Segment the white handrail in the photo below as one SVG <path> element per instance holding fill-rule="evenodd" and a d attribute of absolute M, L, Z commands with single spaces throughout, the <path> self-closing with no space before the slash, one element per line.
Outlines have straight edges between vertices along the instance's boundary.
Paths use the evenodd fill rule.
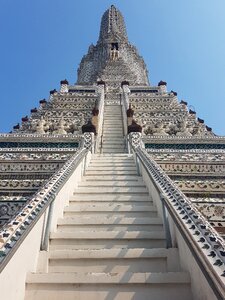
<path fill-rule="evenodd" d="M 102 134 L 103 123 L 104 115 L 104 102 L 105 98 L 104 85 L 99 85 L 98 88 L 99 94 L 99 98 L 97 106 L 97 108 L 99 111 L 98 118 L 98 122 L 97 135 L 95 145 L 95 151 L 96 153 L 99 152 L 100 144 L 101 146 Z"/>
<path fill-rule="evenodd" d="M 224 299 L 225 293 L 225 242 L 223 239 L 198 210 L 193 204 L 179 189 L 162 169 L 150 156 L 143 147 L 140 133 L 131 133 L 129 136 L 129 146 L 136 157 L 136 161 L 142 165 L 146 171 L 151 181 L 158 191 L 159 197 L 162 195 L 167 210 L 173 220 L 175 225 L 180 232 L 182 236 L 186 238 L 186 244 L 194 255 L 200 267 L 204 269 L 204 275 L 210 284 L 219 296 L 219 299 Z"/>
<path fill-rule="evenodd" d="M 122 88 L 121 102 L 122 106 L 123 125 L 124 131 L 124 135 L 126 139 L 126 144 L 127 142 L 128 125 L 127 116 L 127 111 L 129 107 L 129 96 L 128 98 L 129 89 L 128 85 L 123 85 Z"/>
<path fill-rule="evenodd" d="M 81 160 L 85 158 L 86 154 L 92 149 L 93 141 L 93 133 L 85 133 L 83 140 L 84 140 L 82 148 L 77 151 L 56 173 L 52 175 L 45 185 L 38 191 L 34 195 L 20 212 L 8 223 L 4 225 L 0 232 L 0 271 L 3 269 L 15 251 L 19 246 L 23 240 L 27 235 L 49 206 L 66 182 L 67 180 L 77 167 Z"/>

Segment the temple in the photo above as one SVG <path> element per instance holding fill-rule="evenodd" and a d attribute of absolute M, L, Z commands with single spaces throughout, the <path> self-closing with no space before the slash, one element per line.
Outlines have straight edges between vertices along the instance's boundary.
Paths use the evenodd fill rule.
<path fill-rule="evenodd" d="M 32 108 L 29 116 L 22 117 L 21 123 L 15 125 L 9 134 L 0 133 L 0 284 L 1 298 L 9 300 L 89 299 L 120 300 L 140 300 L 144 299 L 165 300 L 169 299 L 198 300 L 225 299 L 225 137 L 216 135 L 194 111 L 188 108 L 187 101 L 179 99 L 176 91 L 167 91 L 167 83 L 162 80 L 156 85 L 150 85 L 147 68 L 136 47 L 130 44 L 123 16 L 113 4 L 102 16 L 99 38 L 96 44 L 89 47 L 78 68 L 77 83 L 71 84 L 64 78 L 60 83 L 60 89 L 51 90 L 48 99 L 41 99 L 38 107 Z"/>

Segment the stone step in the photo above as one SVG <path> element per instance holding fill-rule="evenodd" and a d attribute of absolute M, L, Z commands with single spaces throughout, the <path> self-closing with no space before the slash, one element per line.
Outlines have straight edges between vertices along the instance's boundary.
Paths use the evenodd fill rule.
<path fill-rule="evenodd" d="M 52 233 L 50 237 L 50 249 L 55 250 L 63 250 L 71 249 L 69 250 L 80 249 L 100 249 L 123 248 L 129 249 L 132 248 L 165 248 L 165 239 L 164 232 L 160 231 L 150 231 L 146 232 L 142 231 L 93 231 L 68 232 L 64 232 L 60 232 Z"/>
<path fill-rule="evenodd" d="M 171 259 L 171 255 L 178 256 L 177 249 L 106 249 L 102 249 L 100 250 L 80 250 L 76 251 L 72 250 L 67 251 L 63 250 L 58 251 L 56 250 L 50 251 L 48 256 L 49 262 L 49 272 L 59 272 L 63 273 L 68 272 L 75 272 L 88 273 L 92 272 L 96 273 L 107 272 L 120 272 L 122 273 L 127 271 L 136 273 L 141 272 L 157 272 L 180 271 L 176 263 L 174 267 L 167 261 Z"/>
<path fill-rule="evenodd" d="M 94 231 L 113 231 L 111 230 L 120 231 L 162 231 L 163 229 L 163 225 L 161 224 L 156 224 L 150 225 L 146 224 L 136 225 L 130 224 L 126 225 L 126 224 L 121 225 L 113 224 L 104 225 L 100 224 L 96 225 L 97 224 L 86 225 L 88 224 L 76 225 L 68 225 L 64 224 L 62 225 L 58 225 L 57 229 L 59 233 L 60 232 L 71 232 L 75 230 L 84 231 L 90 231 L 90 229 Z"/>
<path fill-rule="evenodd" d="M 119 153 L 123 153 L 124 151 L 124 149 L 116 149 L 112 150 L 108 149 L 109 150 L 105 149 L 101 149 L 101 152 L 104 154 Z"/>
<path fill-rule="evenodd" d="M 64 217 L 76 217 L 81 215 L 82 213 L 83 217 L 91 217 L 89 216 L 102 218 L 107 217 L 113 217 L 113 216 L 121 218 L 128 218 L 132 217 L 136 218 L 147 217 L 156 217 L 158 216 L 156 211 L 128 211 L 110 211 L 104 210 L 100 212 L 92 210 L 94 211 L 89 210 L 85 211 L 79 211 L 70 209 L 66 210 L 66 208 L 64 212 Z"/>
<path fill-rule="evenodd" d="M 96 157 L 92 160 L 90 161 L 93 162 L 103 162 L 101 163 L 106 162 L 112 163 L 116 162 L 114 163 L 120 162 L 124 163 L 129 162 L 134 162 L 134 160 L 129 157 L 114 157 L 115 155 L 119 155 L 122 153 L 118 154 L 113 154 L 113 153 L 111 154 L 100 154 L 105 156 L 103 157 L 105 158 L 100 159 L 97 157 Z"/>
<path fill-rule="evenodd" d="M 114 120 L 112 121 L 104 121 L 103 128 L 103 130 L 106 129 L 116 130 L 121 129 L 122 131 L 123 127 L 123 123 L 119 120 Z"/>
<path fill-rule="evenodd" d="M 115 194 L 117 195 L 111 194 L 92 194 L 94 195 L 88 194 L 79 194 L 78 192 L 71 196 L 70 201 L 100 201 L 107 202 L 107 201 L 111 202 L 116 201 L 114 202 L 121 201 L 149 201 L 149 199 L 150 199 L 148 194 L 137 195 L 135 194 Z"/>
<path fill-rule="evenodd" d="M 120 124 L 119 125 L 123 124 L 123 120 L 122 115 L 120 116 L 113 117 L 115 116 L 108 117 L 106 117 L 104 116 L 103 125 L 103 127 L 105 123 L 111 123 L 115 125 L 116 125 Z"/>
<path fill-rule="evenodd" d="M 124 145 L 123 147 L 119 147 L 113 148 L 113 146 L 109 147 L 104 147 L 104 144 L 102 147 L 102 151 L 106 152 L 107 153 L 120 153 L 124 152 Z M 114 151 L 111 151 L 112 150 Z"/>
<path fill-rule="evenodd" d="M 121 124 L 123 122 L 122 119 L 122 115 L 121 114 L 119 115 L 120 114 L 116 115 L 110 115 L 112 116 L 108 115 L 108 116 L 104 114 L 104 122 L 106 122 L 110 121 L 108 122 L 112 121 L 112 122 L 116 120 L 119 120 Z"/>
<path fill-rule="evenodd" d="M 118 143 L 112 143 L 114 142 L 104 143 L 106 142 L 102 143 L 102 149 L 107 149 L 105 150 L 110 149 L 111 149 L 111 148 L 124 150 L 125 146 L 125 143 L 123 142 L 116 144 Z"/>
<path fill-rule="evenodd" d="M 105 139 L 101 142 L 103 142 L 103 145 L 108 145 L 106 144 L 115 145 L 124 145 L 125 142 L 123 138 L 117 139 L 118 140 L 113 140 L 109 138 L 110 139 Z"/>
<path fill-rule="evenodd" d="M 107 119 L 113 119 L 115 118 L 122 119 L 122 115 L 121 111 L 115 111 L 105 110 L 103 116 L 104 120 Z"/>
<path fill-rule="evenodd" d="M 121 111 L 122 106 L 120 105 L 116 105 L 118 104 L 114 105 L 105 105 L 104 107 L 104 111 L 110 110 L 113 111 Z"/>
<path fill-rule="evenodd" d="M 122 139 L 125 143 L 123 134 L 119 135 L 119 136 L 115 134 L 110 133 L 109 135 L 103 135 L 103 140 L 106 138 L 112 142 L 113 143 L 115 136 L 118 140 L 119 138 L 122 142 Z"/>
<path fill-rule="evenodd" d="M 109 118 L 122 117 L 122 114 L 120 108 L 118 111 L 106 110 L 104 112 L 104 119 Z"/>
<path fill-rule="evenodd" d="M 112 162 L 118 162 L 123 163 L 130 162 L 134 162 L 134 159 L 129 157 L 122 157 L 124 156 L 120 157 L 116 157 L 115 154 L 109 155 L 100 154 L 104 157 L 101 158 L 97 156 L 94 157 L 90 162 L 90 163 L 95 162 L 100 162 L 102 163 L 107 162 L 111 163 Z"/>
<path fill-rule="evenodd" d="M 122 127 L 114 128 L 111 126 L 107 126 L 109 125 L 103 127 L 103 136 L 106 135 L 104 136 L 109 135 L 117 135 L 117 134 L 119 135 L 123 134 L 123 129 Z"/>
<path fill-rule="evenodd" d="M 110 109 L 113 110 L 120 110 L 121 112 L 121 105 L 116 105 L 118 104 L 112 105 L 114 104 L 108 104 L 110 105 L 105 105 L 104 108 L 104 110 Z M 119 99 L 120 98 L 116 99 L 119 100 Z"/>
<path fill-rule="evenodd" d="M 93 155 L 93 157 L 91 161 L 100 160 L 100 161 L 109 160 L 113 160 L 117 161 L 119 160 L 121 161 L 132 160 L 134 161 L 133 157 L 130 154 L 126 153 L 122 153 L 120 154 L 97 154 Z"/>
<path fill-rule="evenodd" d="M 188 274 L 183 272 L 154 273 L 154 272 L 135 273 L 127 271 L 128 272 L 88 273 L 41 273 L 33 274 L 31 273 L 27 275 L 27 287 L 25 300 L 48 300 L 52 299 L 56 300 L 60 299 L 67 300 L 81 299 L 96 300 L 141 300 L 148 299 L 161 300 L 166 299 L 181 300 L 192 300 L 190 285 L 190 278 Z"/>
<path fill-rule="evenodd" d="M 79 204 L 70 205 L 67 207 L 65 207 L 64 212 L 85 212 L 83 213 L 92 212 L 97 212 L 100 214 L 106 212 L 114 212 L 115 214 L 119 212 L 157 212 L 156 207 L 148 205 L 142 205 L 144 206 L 132 204 L 125 203 L 127 204 L 109 203 L 95 203 L 97 202 L 90 204 L 83 203 Z"/>
<path fill-rule="evenodd" d="M 137 175 L 137 171 L 124 170 L 120 170 L 116 171 L 117 170 L 111 171 L 95 171 L 87 170 L 85 173 L 86 176 L 92 175 L 90 176 L 99 175 L 104 175 L 102 176 L 109 175 Z"/>
<path fill-rule="evenodd" d="M 58 224 L 61 225 L 112 225 L 162 225 L 162 220 L 158 217 L 152 218 L 154 217 L 136 218 L 132 217 L 128 218 L 122 218 L 114 216 L 110 217 L 111 218 L 106 217 L 102 217 L 100 220 L 98 217 L 92 217 L 94 216 L 89 217 L 77 216 L 76 218 L 70 217 L 63 218 L 59 219 Z"/>
<path fill-rule="evenodd" d="M 121 111 L 119 114 L 119 112 L 116 114 L 115 114 L 112 112 L 105 112 L 103 117 L 105 122 L 105 120 L 109 121 L 107 120 L 112 120 L 119 119 L 121 122 L 123 117 Z"/>
<path fill-rule="evenodd" d="M 111 112 L 117 114 L 122 112 L 122 108 L 121 110 L 122 107 L 119 105 L 112 107 L 105 106 L 104 109 L 104 113 L 107 112 Z"/>
<path fill-rule="evenodd" d="M 122 154 L 124 152 L 125 144 L 125 143 L 123 140 L 119 143 L 114 143 L 113 141 L 109 142 L 103 142 L 102 144 L 102 148 L 105 148 L 107 150 L 106 148 L 110 149 L 110 147 L 117 149 L 119 148 L 123 149 L 123 150 Z"/>
<path fill-rule="evenodd" d="M 117 113 L 122 111 L 122 106 L 120 105 L 115 105 L 113 106 L 105 106 L 104 108 L 104 112 L 108 112 L 108 111 L 112 112 Z"/>
<path fill-rule="evenodd" d="M 111 141 L 120 140 L 125 140 L 124 136 L 123 131 L 121 128 L 115 129 L 107 128 L 103 128 L 103 131 L 102 140 L 113 140 Z"/>
<path fill-rule="evenodd" d="M 103 115 L 104 119 L 113 118 L 122 118 L 122 115 L 121 110 L 114 111 L 112 110 L 105 110 Z"/>
<path fill-rule="evenodd" d="M 115 127 L 115 128 L 111 126 L 106 125 L 106 126 L 103 127 L 103 136 L 106 137 L 104 136 L 110 137 L 111 134 L 113 136 L 118 135 L 120 138 L 122 134 L 123 137 L 124 136 L 123 133 L 123 128 L 121 127 Z"/>
<path fill-rule="evenodd" d="M 136 187 L 134 186 L 141 187 L 145 187 L 145 185 L 143 181 L 98 181 L 100 180 L 96 181 L 83 180 L 83 181 L 79 183 L 79 187 L 88 187 L 92 186 L 101 187 Z"/>
<path fill-rule="evenodd" d="M 118 119 L 122 120 L 122 113 L 118 111 L 119 112 L 105 111 L 103 116 L 104 120 Z"/>
<path fill-rule="evenodd" d="M 116 141 L 117 140 L 121 140 L 121 137 L 111 136 L 113 137 L 103 136 L 103 140 L 111 140 Z M 124 140 L 124 137 L 123 138 Z"/>
<path fill-rule="evenodd" d="M 107 143 L 103 143 L 102 145 L 102 149 L 107 149 L 105 150 L 110 149 L 112 148 L 116 150 L 117 149 L 123 150 L 124 149 L 124 145 L 122 144 Z"/>
<path fill-rule="evenodd" d="M 98 171 L 103 171 L 107 170 L 108 171 L 113 170 L 111 171 L 116 170 L 117 171 L 126 170 L 136 170 L 136 166 L 134 165 L 128 166 L 130 165 L 122 166 L 113 165 L 111 166 L 102 166 L 96 165 L 92 166 L 94 165 L 89 165 L 87 169 L 87 171 L 92 171 L 96 170 L 96 171 L 100 170 Z"/>
<path fill-rule="evenodd" d="M 116 115 L 110 116 L 111 115 L 107 116 L 104 114 L 103 124 L 105 124 L 105 122 L 111 122 L 117 124 L 114 122 L 118 122 L 119 124 L 123 124 L 123 120 L 122 115 L 118 115 L 114 116 Z"/>
<path fill-rule="evenodd" d="M 104 131 L 117 132 L 123 132 L 123 128 L 122 124 L 115 124 L 117 125 L 113 124 L 107 124 L 109 123 L 103 125 L 103 133 Z"/>
<path fill-rule="evenodd" d="M 137 194 L 139 197 L 139 194 L 143 194 L 148 195 L 148 191 L 146 187 L 119 187 L 121 188 L 115 187 L 103 187 L 100 189 L 97 187 L 80 187 L 75 190 L 74 194 L 78 193 L 79 194 L 99 194 L 97 195 L 106 194 Z M 97 171 L 100 172 L 102 171 Z M 104 170 L 103 172 L 105 172 Z M 118 170 L 117 172 L 119 172 Z"/>
<path fill-rule="evenodd" d="M 57 273 L 59 272 L 63 273 L 68 272 L 66 273 L 77 272 L 85 272 L 89 273 L 91 272 L 95 273 L 106 272 L 125 272 L 129 269 L 129 272 L 166 272 L 166 258 L 149 258 L 127 259 L 121 259 L 118 263 L 118 259 L 112 258 L 106 259 L 106 258 L 102 260 L 100 259 L 89 260 L 91 259 L 50 259 L 49 264 L 49 272 Z"/>
<path fill-rule="evenodd" d="M 119 140 L 123 139 L 125 140 L 123 132 L 123 128 L 111 128 L 105 127 L 104 129 L 103 127 L 102 136 L 103 141 L 105 139 L 109 139 L 107 140 L 112 139 L 114 140 L 121 139 Z M 117 135 L 118 133 L 118 137 Z"/>
<path fill-rule="evenodd" d="M 120 140 L 124 139 L 124 136 L 122 131 L 118 132 L 110 130 L 108 131 L 104 130 L 103 133 L 103 139 L 106 137 L 109 139 L 113 138 L 114 137 L 122 139 Z"/>
<path fill-rule="evenodd" d="M 95 180 L 98 181 L 98 180 L 103 181 L 130 181 L 135 182 L 139 181 L 142 182 L 142 178 L 139 176 L 135 175 L 131 176 L 127 175 L 123 176 L 124 175 L 115 175 L 99 176 L 95 175 L 97 176 L 86 176 L 82 178 L 84 178 L 84 182 L 95 181 Z"/>
<path fill-rule="evenodd" d="M 109 142 L 107 143 L 103 142 L 102 144 L 102 148 L 110 148 L 117 149 L 119 148 L 124 149 L 125 144 L 126 143 L 122 142 L 118 144 L 117 144 L 113 142 Z"/>
<path fill-rule="evenodd" d="M 105 106 L 104 108 L 104 112 L 108 112 L 108 111 L 117 113 L 120 112 L 121 112 L 121 110 L 122 106 L 120 105 L 113 105 L 111 106 L 110 104 L 109 106 Z"/>
<path fill-rule="evenodd" d="M 90 229 L 96 231 L 155 231 L 163 231 L 163 226 L 162 222 L 159 218 L 155 217 L 129 218 L 124 218 L 112 216 L 113 217 L 102 217 L 100 220 L 98 216 L 91 216 L 87 217 L 81 216 L 74 217 L 68 217 L 61 219 L 59 219 L 57 228 L 58 232 L 63 231 L 72 231 L 76 230 L 83 231 L 90 231 Z"/>
<path fill-rule="evenodd" d="M 114 144 L 124 144 L 125 142 L 123 137 L 118 138 L 104 137 L 102 141 L 103 144 L 107 143 Z"/>
<path fill-rule="evenodd" d="M 118 140 L 119 138 L 122 142 L 122 139 L 125 143 L 123 134 L 119 135 L 119 136 L 115 134 L 110 133 L 109 135 L 103 135 L 103 140 L 106 136 L 108 140 L 111 140 L 112 144 L 114 140 L 113 139 L 115 136 Z"/>
<path fill-rule="evenodd" d="M 103 127 L 103 131 L 107 131 L 107 130 L 111 132 L 111 131 L 114 132 L 118 132 L 122 131 L 123 133 L 123 128 L 121 124 L 116 125 L 114 124 L 104 124 Z"/>
<path fill-rule="evenodd" d="M 104 127 L 103 130 L 103 137 L 109 137 L 114 136 L 122 138 L 121 137 L 121 136 L 124 137 L 123 133 L 123 129 L 118 127 L 119 128 L 113 128 L 109 126 L 110 127 L 106 126 L 108 127 Z"/>
<path fill-rule="evenodd" d="M 78 239 L 83 240 L 91 240 L 95 241 L 100 240 L 137 240 L 135 241 L 142 240 L 164 240 L 165 236 L 164 232 L 156 232 L 134 231 L 130 232 L 122 231 L 94 231 L 86 232 L 80 231 L 76 231 L 74 232 L 69 232 L 65 233 L 57 232 L 52 232 L 50 235 L 50 239 L 53 240 L 74 240 Z"/>
<path fill-rule="evenodd" d="M 99 171 L 101 170 L 97 171 L 87 170 L 85 173 L 85 175 L 89 176 L 89 175 L 93 176 L 94 175 L 103 175 L 101 176 L 110 175 L 137 175 L 137 171 L 133 170 L 134 171 L 128 170 L 117 170 L 109 171 L 111 170 Z"/>
<path fill-rule="evenodd" d="M 127 162 L 123 163 L 125 162 L 105 162 L 95 161 L 97 162 L 92 162 L 88 165 L 91 167 L 111 167 L 109 166 L 118 167 L 131 167 L 135 166 L 134 162 L 133 161 Z M 84 179 L 85 181 L 85 178 Z"/>
<path fill-rule="evenodd" d="M 130 201 L 132 200 L 126 201 L 107 201 L 101 200 L 103 201 L 83 200 L 72 200 L 68 202 L 72 205 L 78 205 L 82 204 L 91 205 L 95 204 L 98 205 L 111 204 L 126 205 L 130 205 L 128 204 L 139 206 L 143 206 L 147 205 L 154 206 L 154 204 L 151 200 L 145 201 Z"/>
<path fill-rule="evenodd" d="M 117 120 L 104 120 L 103 128 L 105 128 L 113 126 L 113 129 L 120 128 L 122 127 L 122 122 L 120 122 Z"/>

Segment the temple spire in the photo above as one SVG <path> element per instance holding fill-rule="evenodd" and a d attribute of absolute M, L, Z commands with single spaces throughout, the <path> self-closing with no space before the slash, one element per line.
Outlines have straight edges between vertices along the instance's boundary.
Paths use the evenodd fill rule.
<path fill-rule="evenodd" d="M 95 84 L 99 80 L 103 80 L 107 86 L 116 87 L 114 86 L 120 87 L 122 81 L 127 81 L 132 85 L 149 85 L 147 68 L 142 58 L 138 53 L 137 49 L 129 43 L 126 30 L 124 19 L 120 11 L 113 5 L 103 14 L 101 21 L 100 32 L 98 41 L 96 45 L 92 44 L 89 48 L 87 55 L 82 58 L 78 71 L 78 77 L 77 84 L 85 85 L 88 84 Z"/>
<path fill-rule="evenodd" d="M 125 23 L 122 15 L 120 11 L 113 5 L 111 5 L 111 7 L 103 14 L 101 22 L 100 33 L 98 42 L 109 39 L 116 38 L 124 40 L 124 39 L 127 40 L 127 35 Z"/>

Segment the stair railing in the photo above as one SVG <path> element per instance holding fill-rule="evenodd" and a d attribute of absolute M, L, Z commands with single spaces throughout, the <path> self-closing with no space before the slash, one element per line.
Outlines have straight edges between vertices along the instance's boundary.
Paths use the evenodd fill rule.
<path fill-rule="evenodd" d="M 148 181 L 149 191 L 153 198 L 157 199 L 156 203 L 159 213 L 164 220 L 164 225 L 167 236 L 167 246 L 170 247 L 178 244 L 182 245 L 181 239 L 185 243 L 198 265 L 217 298 L 218 299 L 225 299 L 225 241 L 210 224 L 186 196 L 179 189 L 162 169 L 144 149 L 140 133 L 130 133 L 128 139 L 130 152 L 133 152 L 139 172 L 141 173 L 145 181 Z M 191 277 L 195 276 L 192 271 L 194 267 L 185 262 L 187 268 L 191 274 Z M 196 282 L 192 282 L 198 289 L 198 277 L 196 277 Z M 166 221 L 163 215 L 167 213 Z M 183 257 L 184 262 L 187 257 Z"/>
<path fill-rule="evenodd" d="M 126 142 L 126 149 L 128 149 L 127 138 L 128 128 L 127 115 L 127 111 L 129 107 L 129 99 L 128 92 L 129 94 L 129 89 L 128 85 L 123 85 L 122 88 L 121 100 L 122 108 L 122 112 L 123 126 L 123 130 Z"/>
<path fill-rule="evenodd" d="M 99 111 L 98 118 L 98 123 L 97 134 L 95 144 L 95 153 L 98 153 L 100 150 L 102 142 L 102 132 L 103 128 L 104 114 L 104 102 L 105 98 L 104 85 L 102 84 L 98 86 L 99 99 L 98 102 L 97 107 Z"/>
<path fill-rule="evenodd" d="M 45 185 L 32 197 L 27 205 L 8 223 L 0 230 L 0 274 L 9 261 L 13 256 L 21 244 L 25 239 L 45 212 L 47 211 L 47 214 L 44 219 L 42 233 L 41 246 L 41 250 L 47 250 L 48 246 L 48 242 L 51 225 L 53 209 L 53 205 L 58 201 L 57 196 L 65 186 L 67 182 L 79 166 L 79 174 L 76 175 L 76 178 L 83 175 L 85 171 L 87 163 L 87 159 L 90 160 L 90 156 L 93 151 L 94 138 L 93 133 L 85 133 L 82 146 L 56 173 L 52 175 Z M 74 189 L 73 185 L 65 190 L 64 193 L 67 193 L 69 198 L 69 188 L 71 191 Z"/>

